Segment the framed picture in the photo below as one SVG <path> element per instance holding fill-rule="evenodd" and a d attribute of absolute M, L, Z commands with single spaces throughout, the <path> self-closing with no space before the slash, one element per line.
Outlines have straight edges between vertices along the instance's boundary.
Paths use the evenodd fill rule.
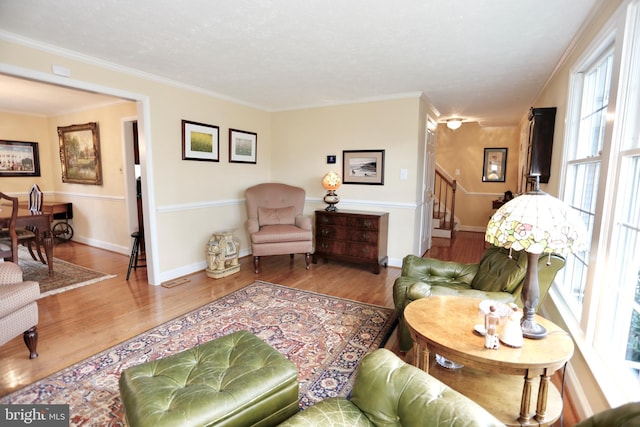
<path fill-rule="evenodd" d="M 342 180 L 344 184 L 359 184 L 384 185 L 384 160 L 385 150 L 345 150 L 343 153 L 343 169 Z"/>
<path fill-rule="evenodd" d="M 505 182 L 507 152 L 508 148 L 484 148 L 484 155 L 483 169 L 482 182 Z"/>
<path fill-rule="evenodd" d="M 62 171 L 62 181 L 65 183 L 73 183 L 93 185 L 102 185 L 100 147 L 98 124 L 94 122 L 84 124 L 58 127 L 59 145 L 60 156 Z"/>
<path fill-rule="evenodd" d="M 182 120 L 182 160 L 193 160 L 219 162 L 219 127 L 201 123 L 184 120 Z"/>
<path fill-rule="evenodd" d="M 229 163 L 249 163 L 256 164 L 257 152 L 257 135 L 256 133 L 233 129 L 229 129 Z"/>
<path fill-rule="evenodd" d="M 40 171 L 38 143 L 34 142 L 28 142 L 0 140 L 0 176 L 40 176 Z"/>

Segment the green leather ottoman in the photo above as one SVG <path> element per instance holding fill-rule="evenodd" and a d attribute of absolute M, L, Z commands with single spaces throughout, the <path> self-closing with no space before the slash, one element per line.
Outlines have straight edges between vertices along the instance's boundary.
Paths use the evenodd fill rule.
<path fill-rule="evenodd" d="M 296 366 L 276 350 L 248 331 L 239 331 L 165 358 L 134 366 L 123 371 L 119 381 L 120 393 L 129 426 L 175 427 L 180 426 L 275 426 L 298 411 L 298 386 Z"/>

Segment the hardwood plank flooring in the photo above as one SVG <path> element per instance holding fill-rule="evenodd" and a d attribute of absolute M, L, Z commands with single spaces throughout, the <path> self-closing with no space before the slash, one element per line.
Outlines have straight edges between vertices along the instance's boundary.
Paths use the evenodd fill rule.
<path fill-rule="evenodd" d="M 394 281 L 400 274 L 400 268 L 383 268 L 378 276 L 367 267 L 333 261 L 325 263 L 321 260 L 307 271 L 304 267 L 304 256 L 296 255 L 292 266 L 288 255 L 261 258 L 261 272 L 256 275 L 253 271 L 252 257 L 241 258 L 241 272 L 221 279 L 208 278 L 204 271 L 187 276 L 188 282 L 172 288 L 148 285 L 145 267 L 132 272 L 129 282 L 125 280 L 128 264 L 128 256 L 91 247 L 71 241 L 55 245 L 55 257 L 89 268 L 118 276 L 95 284 L 39 299 L 39 322 L 38 359 L 29 360 L 27 350 L 20 336 L 0 347 L 0 397 L 112 346 L 258 280 L 393 308 L 392 290 Z M 484 242 L 482 233 L 459 232 L 453 240 L 434 238 L 434 245 L 426 255 L 435 258 L 465 262 L 478 262 L 484 250 Z M 569 413 L 565 418 L 564 426 L 575 425 L 575 414 Z"/>

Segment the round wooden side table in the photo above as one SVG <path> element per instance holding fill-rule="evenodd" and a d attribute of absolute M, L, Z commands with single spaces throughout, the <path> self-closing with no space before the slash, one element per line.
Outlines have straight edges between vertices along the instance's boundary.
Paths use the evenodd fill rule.
<path fill-rule="evenodd" d="M 459 392 L 474 400 L 506 424 L 510 426 L 521 426 L 548 425 L 556 421 L 562 413 L 562 396 L 550 380 L 551 375 L 565 364 L 573 356 L 574 344 L 568 333 L 553 323 L 537 315 L 535 320 L 547 329 L 548 337 L 538 340 L 526 339 L 520 349 L 503 345 L 497 350 L 484 348 L 484 338 L 474 331 L 474 325 L 483 322 L 479 312 L 480 299 L 451 296 L 432 296 L 411 302 L 404 310 L 404 318 L 414 341 L 414 364 Z M 447 369 L 435 363 L 430 363 L 436 353 L 464 366 L 460 369 Z M 535 395 L 536 404 L 535 413 L 530 410 L 531 398 Z M 540 378 L 538 384 L 533 380 Z"/>

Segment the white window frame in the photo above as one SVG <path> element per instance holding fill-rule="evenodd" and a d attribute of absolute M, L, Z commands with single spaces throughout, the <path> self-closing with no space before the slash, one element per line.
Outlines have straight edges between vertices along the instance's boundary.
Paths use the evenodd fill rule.
<path fill-rule="evenodd" d="M 603 302 L 607 288 L 596 284 L 606 282 L 609 276 L 607 261 L 612 246 L 611 237 L 614 228 L 615 206 L 618 199 L 616 190 L 622 158 L 639 150 L 622 150 L 624 138 L 638 138 L 639 129 L 638 116 L 640 109 L 640 94 L 638 73 L 640 75 L 640 0 L 631 0 L 620 7 L 593 42 L 591 46 L 571 70 L 568 97 L 564 148 L 559 189 L 560 197 L 564 198 L 569 150 L 576 139 L 579 125 L 580 102 L 583 83 L 580 73 L 613 46 L 614 58 L 603 150 L 599 158 L 601 162 L 593 234 L 591 238 L 590 258 L 582 310 L 579 320 L 569 308 L 572 304 L 565 300 L 561 289 L 555 289 L 554 294 L 562 300 L 559 309 L 581 351 L 612 406 L 635 399 L 640 393 L 640 384 L 629 384 L 619 363 L 609 360 L 603 350 L 611 338 L 598 330 L 599 322 L 610 316 Z"/>

